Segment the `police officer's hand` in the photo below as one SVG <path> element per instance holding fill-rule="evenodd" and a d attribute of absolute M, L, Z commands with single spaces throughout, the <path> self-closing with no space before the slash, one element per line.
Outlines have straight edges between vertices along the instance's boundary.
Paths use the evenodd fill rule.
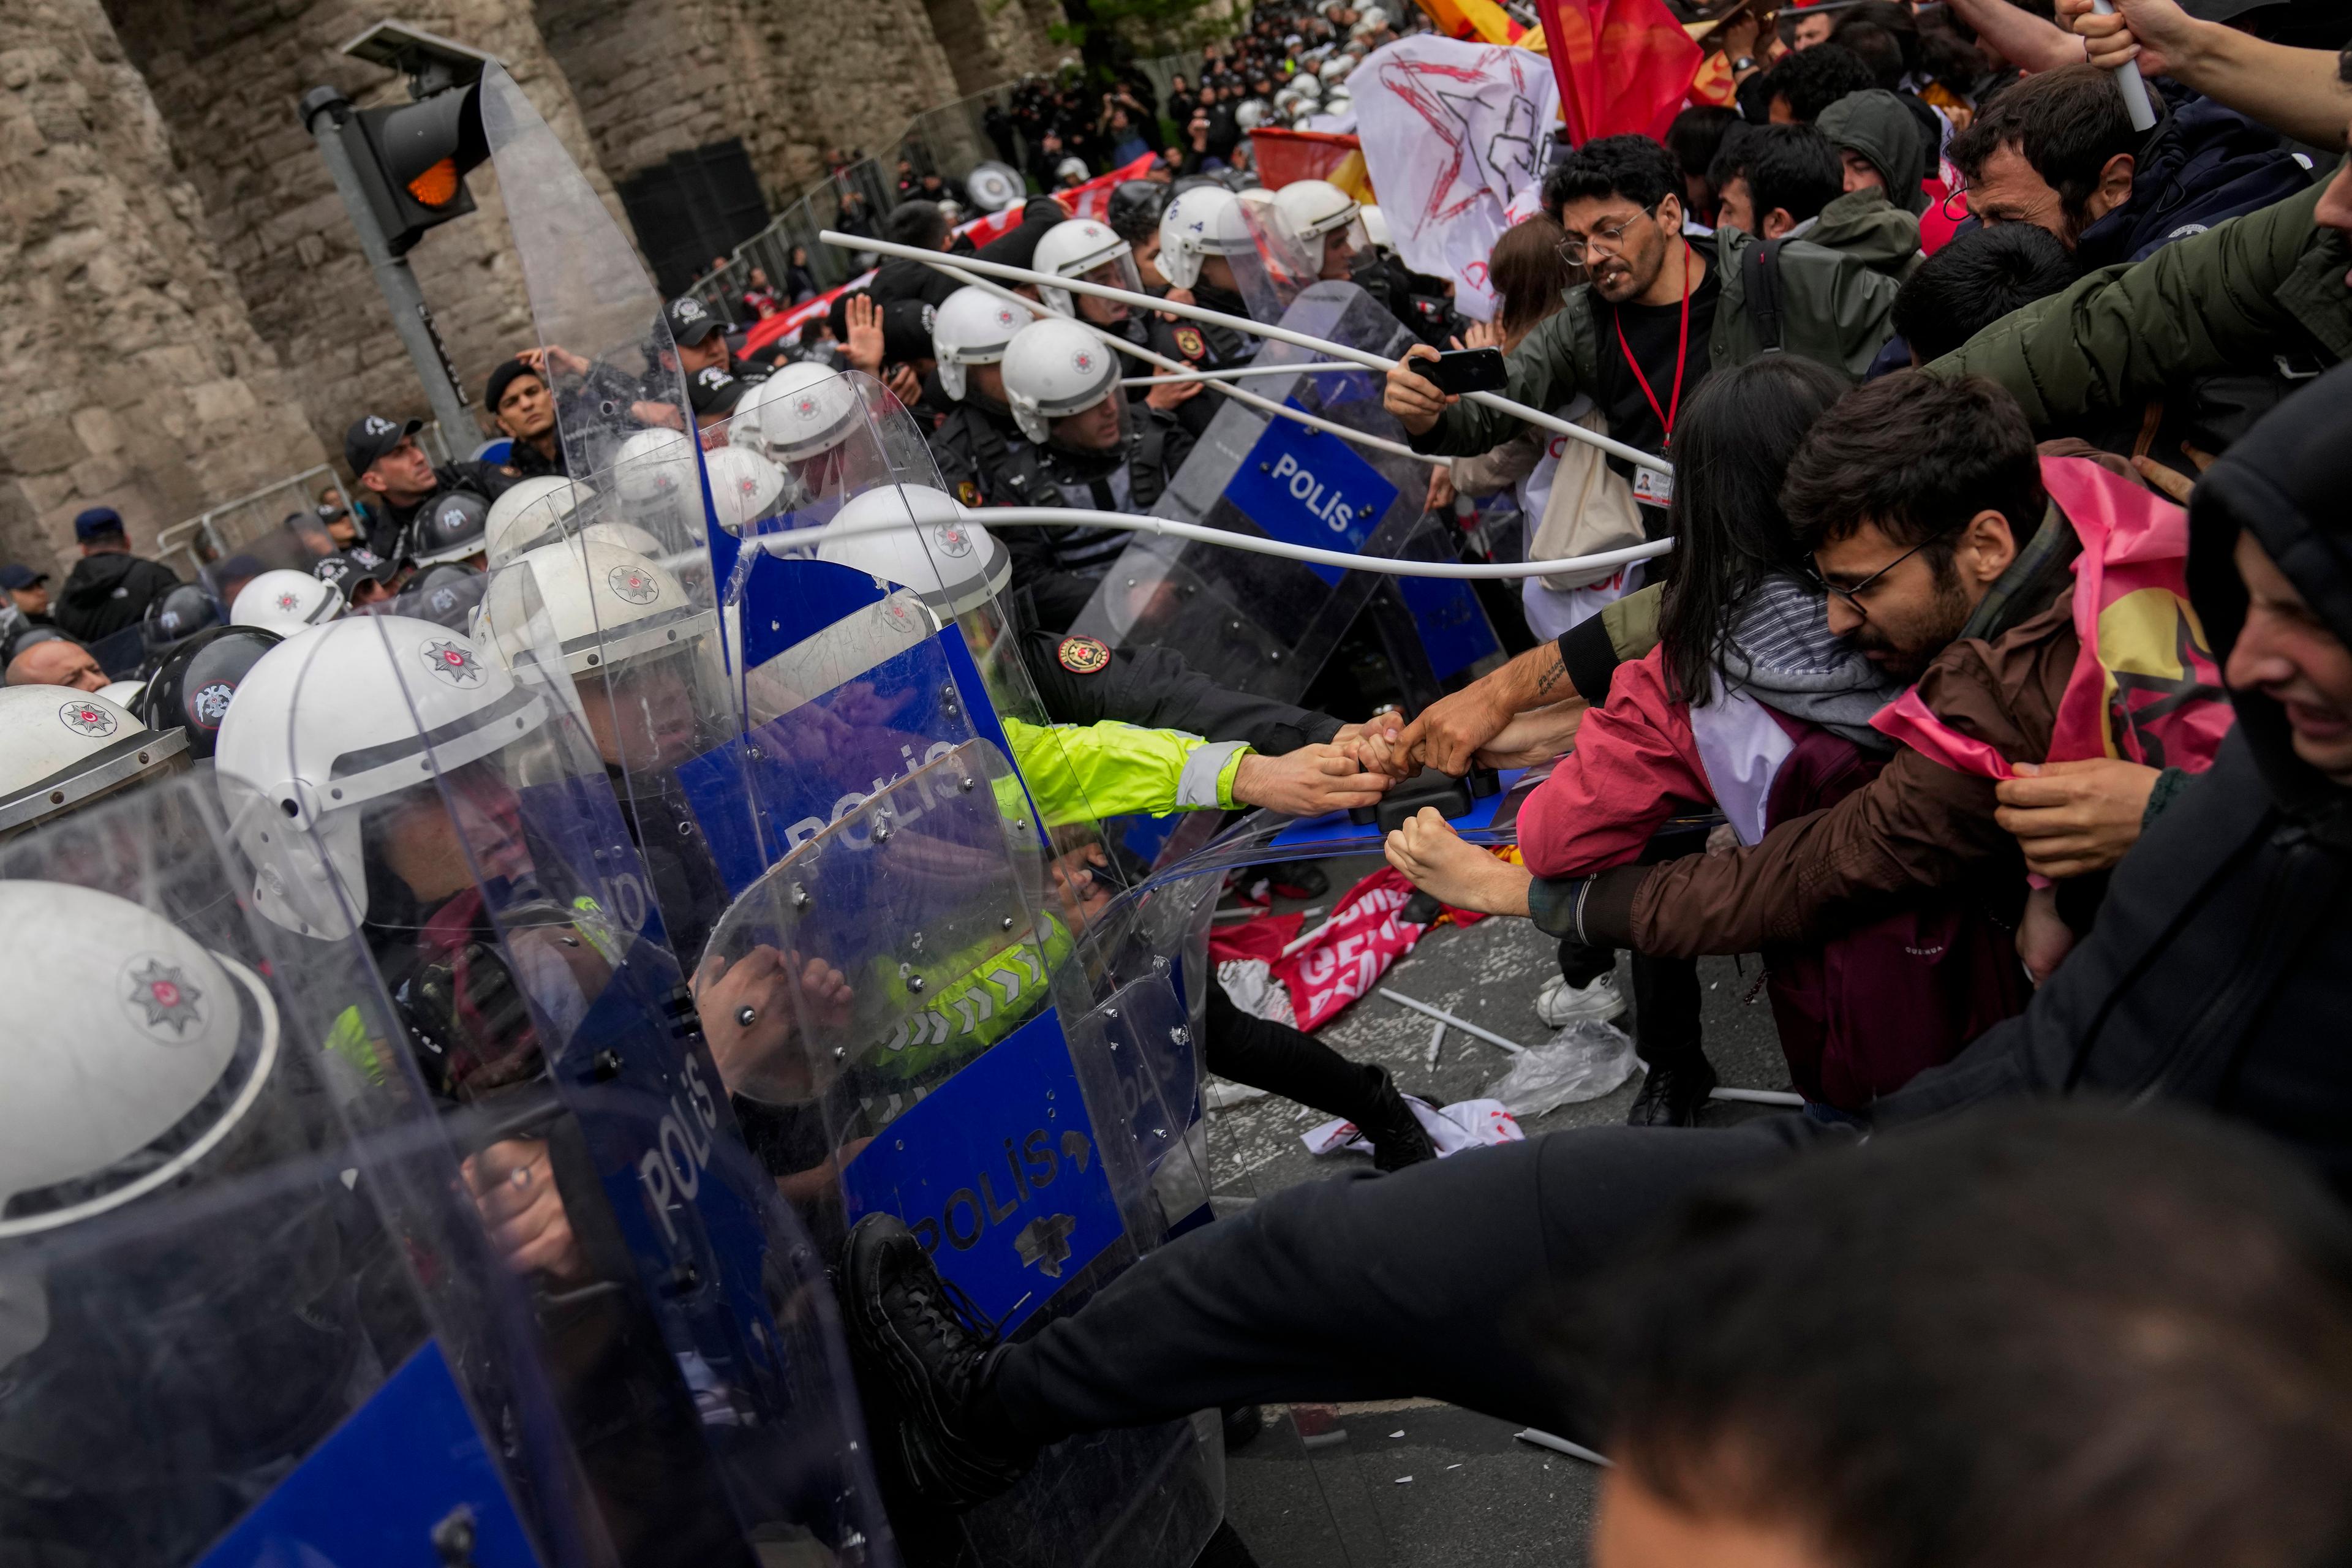
<path fill-rule="evenodd" d="M 921 400 L 922 391 L 919 377 L 909 366 L 900 363 L 891 367 L 885 384 L 902 406 L 911 408 Z"/>
<path fill-rule="evenodd" d="M 2119 759 L 2101 758 L 2017 766 L 2018 776 L 1997 784 L 1996 824 L 2017 837 L 2030 871 L 2056 880 L 2110 868 L 2136 843 L 2159 770 Z"/>
<path fill-rule="evenodd" d="M 1253 752 L 1243 755 L 1232 789 L 1235 799 L 1244 805 L 1266 808 L 1302 818 L 1377 804 L 1391 784 L 1386 776 L 1363 771 L 1349 748 L 1336 743 L 1305 746 L 1277 758 Z"/>
<path fill-rule="evenodd" d="M 462 1162 L 460 1171 L 493 1245 L 512 1271 L 521 1274 L 544 1273 L 559 1283 L 577 1283 L 588 1273 L 584 1253 L 574 1235 L 554 1178 L 547 1143 L 542 1140 L 505 1140 Z"/>
<path fill-rule="evenodd" d="M 1200 394 L 1204 384 L 1197 381 L 1186 382 L 1171 382 L 1160 377 L 1154 377 L 1155 384 L 1146 397 L 1147 405 L 1153 409 L 1169 413 L 1184 402 Z"/>
<path fill-rule="evenodd" d="M 1074 927 L 1086 926 L 1108 908 L 1117 893 L 1111 879 L 1096 876 L 1096 868 L 1108 868 L 1109 859 L 1100 844 L 1088 844 L 1053 860 L 1050 869 L 1065 922 Z"/>
<path fill-rule="evenodd" d="M 1180 288 L 1171 288 L 1163 297 L 1168 301 L 1192 306 L 1197 302 L 1191 289 Z M 1171 312 L 1158 312 L 1161 320 L 1171 322 L 1184 319 Z"/>
<path fill-rule="evenodd" d="M 585 375 L 591 368 L 590 361 L 558 345 L 530 348 L 517 356 L 520 362 L 545 383 L 551 384 L 549 374 L 550 366 L 569 375 Z"/>
<path fill-rule="evenodd" d="M 1444 410 L 1459 401 L 1458 397 L 1443 392 L 1411 367 L 1415 360 L 1436 360 L 1439 351 L 1426 344 L 1417 343 L 1387 374 L 1382 405 L 1412 434 L 1423 434 L 1434 426 Z"/>

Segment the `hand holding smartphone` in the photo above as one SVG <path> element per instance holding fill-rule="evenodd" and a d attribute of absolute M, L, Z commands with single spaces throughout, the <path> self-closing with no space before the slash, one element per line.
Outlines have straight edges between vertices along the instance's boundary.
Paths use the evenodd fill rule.
<path fill-rule="evenodd" d="M 1448 395 L 1458 395 L 1478 391 L 1501 391 L 1509 384 L 1506 358 L 1500 350 L 1489 347 L 1443 352 L 1433 360 L 1420 356 L 1410 363 L 1413 371 Z"/>

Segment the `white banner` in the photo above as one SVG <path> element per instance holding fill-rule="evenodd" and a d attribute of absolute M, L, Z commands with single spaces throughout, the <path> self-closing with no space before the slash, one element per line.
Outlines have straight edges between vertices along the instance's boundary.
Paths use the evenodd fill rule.
<path fill-rule="evenodd" d="M 1547 56 L 1534 51 L 1417 35 L 1383 46 L 1349 77 L 1363 155 L 1393 243 L 1405 265 L 1416 271 L 1454 279 L 1457 309 L 1476 320 L 1491 320 L 1497 304 L 1487 276 L 1488 253 L 1508 225 L 1506 208 L 1538 184 L 1545 143 L 1558 117 L 1558 87 Z"/>

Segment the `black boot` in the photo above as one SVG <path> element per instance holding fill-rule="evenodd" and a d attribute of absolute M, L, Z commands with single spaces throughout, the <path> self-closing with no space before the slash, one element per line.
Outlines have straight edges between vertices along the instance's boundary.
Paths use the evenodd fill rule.
<path fill-rule="evenodd" d="M 1014 1434 L 987 1389 L 997 1341 L 960 1291 L 944 1280 L 910 1230 L 894 1215 L 874 1213 L 856 1222 L 844 1245 L 839 1284 L 852 1354 L 887 1380 L 903 1407 L 895 1432 L 877 1431 L 877 1440 L 894 1444 L 904 1472 L 924 1500 L 948 1510 L 966 1509 L 1003 1493 L 1019 1480 L 1035 1458 L 1035 1448 Z"/>
<path fill-rule="evenodd" d="M 1375 1168 L 1382 1172 L 1391 1172 L 1436 1158 L 1436 1152 L 1427 1133 L 1384 1068 L 1373 1068 L 1380 1079 L 1378 1093 L 1363 1114 L 1352 1118 L 1360 1131 L 1373 1143 Z"/>
<path fill-rule="evenodd" d="M 1688 1127 L 1696 1125 L 1699 1108 L 1706 1103 L 1718 1078 L 1705 1056 L 1695 1054 L 1685 1058 L 1651 1065 L 1627 1118 L 1628 1125 Z"/>

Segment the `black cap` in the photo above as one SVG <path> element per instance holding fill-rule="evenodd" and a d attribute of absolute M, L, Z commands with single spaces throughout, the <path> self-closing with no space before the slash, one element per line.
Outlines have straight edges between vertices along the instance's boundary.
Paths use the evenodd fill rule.
<path fill-rule="evenodd" d="M 698 416 L 719 416 L 731 413 L 751 384 L 719 366 L 711 364 L 696 373 L 689 378 L 688 389 L 694 412 Z"/>
<path fill-rule="evenodd" d="M 885 362 L 902 364 L 934 357 L 932 330 L 936 318 L 935 306 L 919 299 L 899 299 L 886 304 L 882 315 Z"/>
<path fill-rule="evenodd" d="M 541 377 L 542 374 L 518 357 L 502 363 L 491 372 L 486 383 L 484 395 L 484 406 L 490 415 L 496 416 L 504 395 L 513 381 L 522 376 Z"/>
<path fill-rule="evenodd" d="M 398 562 L 386 559 L 361 545 L 320 558 L 313 566 L 314 575 L 336 587 L 348 604 L 361 581 L 367 580 L 387 584 L 398 573 Z"/>
<path fill-rule="evenodd" d="M 402 440 L 412 437 L 424 427 L 422 419 L 411 419 L 403 424 L 374 415 L 367 415 L 353 423 L 345 433 L 344 447 L 345 462 L 354 476 L 363 474 L 380 458 L 395 448 Z"/>
<path fill-rule="evenodd" d="M 699 343 L 713 332 L 725 331 L 725 323 L 698 299 L 692 296 L 683 296 L 670 300 L 664 308 L 663 318 L 673 342 L 682 346 L 691 346 Z"/>
<path fill-rule="evenodd" d="M 25 564 L 12 563 L 0 566 L 0 589 L 19 591 L 30 588 L 48 579 L 49 574 L 38 572 Z"/>

